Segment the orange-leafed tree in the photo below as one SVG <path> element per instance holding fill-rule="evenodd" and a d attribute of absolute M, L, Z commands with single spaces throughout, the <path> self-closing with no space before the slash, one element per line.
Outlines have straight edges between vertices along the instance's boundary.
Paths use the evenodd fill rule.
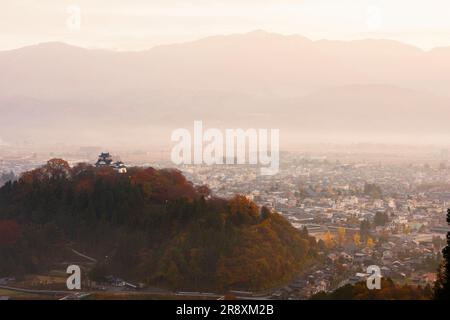
<path fill-rule="evenodd" d="M 374 247 L 375 244 L 374 240 L 370 237 L 368 237 L 367 242 L 367 247 L 371 248 Z"/>
<path fill-rule="evenodd" d="M 242 224 L 250 223 L 255 220 L 259 218 L 259 209 L 257 205 L 253 201 L 249 200 L 246 196 L 241 195 L 237 195 L 230 200 L 229 206 L 229 210 L 232 221 L 237 225 Z"/>
<path fill-rule="evenodd" d="M 335 246 L 335 242 L 333 237 L 331 233 L 330 232 L 329 230 L 325 235 L 324 237 L 324 241 L 327 248 L 331 248 Z"/>

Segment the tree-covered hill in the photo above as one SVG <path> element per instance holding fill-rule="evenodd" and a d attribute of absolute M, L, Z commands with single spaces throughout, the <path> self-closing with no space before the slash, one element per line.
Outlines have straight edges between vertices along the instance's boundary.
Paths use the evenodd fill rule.
<path fill-rule="evenodd" d="M 64 160 L 52 159 L 44 166 L 24 174 L 16 181 L 6 183 L 0 191 L 0 275 L 20 274 L 45 270 L 60 257 L 62 250 L 70 245 L 99 259 L 90 276 L 96 280 L 106 275 L 114 275 L 149 284 L 179 289 L 264 289 L 287 281 L 315 258 L 317 244 L 314 238 L 299 232 L 278 214 L 259 207 L 245 197 L 238 195 L 229 200 L 212 197 L 206 186 L 194 186 L 177 170 L 145 168 L 130 168 L 126 174 L 119 174 L 109 167 L 97 168 L 84 163 L 71 168 Z"/>

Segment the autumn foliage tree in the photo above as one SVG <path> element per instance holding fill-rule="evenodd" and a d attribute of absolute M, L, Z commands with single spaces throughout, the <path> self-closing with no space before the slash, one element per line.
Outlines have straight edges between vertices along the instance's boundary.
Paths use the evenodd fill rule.
<path fill-rule="evenodd" d="M 333 236 L 332 235 L 330 231 L 327 231 L 327 232 L 324 237 L 324 242 L 326 247 L 328 248 L 332 248 L 334 247 L 336 243 Z"/>
<path fill-rule="evenodd" d="M 360 247 L 361 245 L 361 237 L 359 233 L 355 233 L 353 237 L 354 243 L 356 247 Z"/>
<path fill-rule="evenodd" d="M 251 201 L 246 197 L 242 195 L 237 195 L 229 201 L 229 207 L 230 217 L 234 223 L 238 225 L 243 224 L 250 224 L 257 221 L 259 217 L 259 209 L 255 203 Z"/>
<path fill-rule="evenodd" d="M 340 246 L 344 245 L 346 241 L 346 229 L 342 227 L 339 227 L 338 232 L 338 242 Z"/>
<path fill-rule="evenodd" d="M 372 248 L 376 245 L 375 244 L 374 240 L 370 237 L 367 238 L 367 242 L 366 244 L 368 248 Z"/>

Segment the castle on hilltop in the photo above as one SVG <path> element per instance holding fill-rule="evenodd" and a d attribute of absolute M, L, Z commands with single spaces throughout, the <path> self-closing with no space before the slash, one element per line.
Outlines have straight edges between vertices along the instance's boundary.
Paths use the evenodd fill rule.
<path fill-rule="evenodd" d="M 127 168 L 125 164 L 121 161 L 119 161 L 113 162 L 113 159 L 110 153 L 101 153 L 99 156 L 97 161 L 95 165 L 97 167 L 111 167 L 117 172 L 122 174 L 127 172 Z"/>

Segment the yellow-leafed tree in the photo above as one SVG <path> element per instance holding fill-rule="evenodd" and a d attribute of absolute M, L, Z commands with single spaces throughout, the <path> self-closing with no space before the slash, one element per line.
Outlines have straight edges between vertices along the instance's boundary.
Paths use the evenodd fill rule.
<path fill-rule="evenodd" d="M 334 245 L 335 243 L 332 235 L 329 231 L 325 234 L 324 241 L 327 248 L 331 248 L 335 246 Z"/>
<path fill-rule="evenodd" d="M 342 227 L 339 227 L 338 232 L 338 239 L 339 245 L 341 245 L 345 244 L 346 236 L 346 229 Z"/>
<path fill-rule="evenodd" d="M 374 240 L 370 237 L 368 237 L 367 242 L 367 247 L 371 248 L 375 245 Z"/>
<path fill-rule="evenodd" d="M 354 243 L 358 248 L 361 244 L 361 237 L 359 233 L 355 233 L 353 239 L 354 239 Z"/>

